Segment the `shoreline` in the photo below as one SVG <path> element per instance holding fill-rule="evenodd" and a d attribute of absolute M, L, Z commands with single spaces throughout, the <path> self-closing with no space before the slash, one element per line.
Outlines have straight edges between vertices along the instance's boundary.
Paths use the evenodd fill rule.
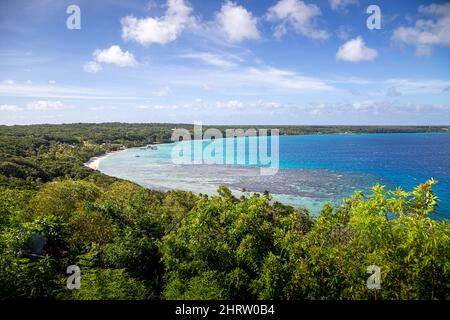
<path fill-rule="evenodd" d="M 126 148 L 114 151 L 111 151 L 101 155 L 95 156 L 91 158 L 87 161 L 83 163 L 85 167 L 87 167 L 96 171 L 98 171 L 98 168 L 102 161 L 108 157 L 114 154 L 126 151 L 130 149 L 135 149 L 144 147 L 146 146 L 142 146 L 140 147 L 134 147 Z M 156 143 L 152 145 L 158 145 L 163 144 L 165 143 Z M 174 142 L 170 142 L 168 143 L 172 143 Z"/>
<path fill-rule="evenodd" d="M 96 171 L 98 171 L 98 168 L 102 161 L 108 157 L 114 154 L 124 151 L 128 150 L 128 148 L 123 150 L 111 151 L 106 153 L 102 155 L 97 156 L 90 158 L 86 163 L 85 161 L 84 166 Z"/>

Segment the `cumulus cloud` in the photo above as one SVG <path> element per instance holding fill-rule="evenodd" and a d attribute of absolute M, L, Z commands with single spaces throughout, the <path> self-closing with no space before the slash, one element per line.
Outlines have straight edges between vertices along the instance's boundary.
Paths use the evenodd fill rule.
<path fill-rule="evenodd" d="M 217 15 L 216 18 L 221 30 L 227 37 L 230 42 L 240 42 L 244 40 L 256 39 L 260 39 L 260 34 L 257 28 L 257 19 L 253 16 L 251 12 L 233 2 L 228 1 L 222 5 L 221 10 Z"/>
<path fill-rule="evenodd" d="M 13 112 L 18 112 L 23 110 L 23 108 L 16 105 L 12 105 L 2 104 L 4 105 L 0 105 L 0 111 Z"/>
<path fill-rule="evenodd" d="M 102 63 L 113 64 L 120 67 L 125 67 L 134 66 L 137 64 L 133 54 L 128 51 L 123 52 L 119 45 L 112 45 L 110 48 L 102 50 L 98 49 L 94 51 L 93 56 L 95 61 Z"/>
<path fill-rule="evenodd" d="M 102 70 L 102 66 L 98 63 L 94 61 L 87 62 L 89 63 L 84 64 L 83 69 L 86 72 L 90 73 L 94 73 L 94 74 Z"/>
<path fill-rule="evenodd" d="M 335 10 L 342 9 L 348 6 L 353 5 L 358 3 L 358 0 L 329 0 L 329 3 L 332 9 Z"/>
<path fill-rule="evenodd" d="M 323 40 L 329 38 L 330 34 L 326 31 L 315 28 L 315 22 L 318 17 L 322 15 L 320 8 L 314 4 L 307 4 L 303 1 L 295 0 L 280 0 L 277 4 L 269 9 L 266 16 L 269 21 L 278 23 L 275 28 L 274 33 L 275 37 L 281 37 L 286 33 L 288 28 L 292 28 L 298 33 L 309 38 Z"/>
<path fill-rule="evenodd" d="M 13 80 L 8 80 L 10 79 L 6 80 L 3 80 L 3 82 L 4 84 L 13 85 L 15 84 L 15 81 Z"/>
<path fill-rule="evenodd" d="M 122 28 L 122 38 L 125 40 L 133 40 L 145 46 L 154 43 L 163 45 L 176 40 L 181 33 L 190 23 L 194 23 L 195 19 L 191 16 L 192 8 L 183 0 L 167 0 L 167 9 L 164 15 L 160 17 L 151 17 L 140 19 L 133 16 L 127 16 L 121 20 Z"/>
<path fill-rule="evenodd" d="M 444 4 L 439 4 L 423 5 L 418 8 L 418 12 L 429 17 L 429 19 L 418 19 L 413 27 L 400 27 L 395 30 L 393 34 L 392 39 L 402 44 L 416 46 L 416 55 L 421 56 L 432 55 L 432 47 L 436 45 L 450 47 L 450 3 L 446 3 Z"/>
<path fill-rule="evenodd" d="M 37 101 L 31 102 L 27 104 L 27 109 L 30 110 L 40 111 L 57 110 L 59 110 L 68 109 L 72 107 L 64 104 L 60 101 L 43 100 L 39 100 Z"/>
<path fill-rule="evenodd" d="M 378 55 L 377 50 L 373 49 L 367 47 L 362 37 L 360 36 L 350 40 L 340 47 L 336 55 L 337 59 L 351 62 L 366 61 L 370 61 L 375 59 Z"/>

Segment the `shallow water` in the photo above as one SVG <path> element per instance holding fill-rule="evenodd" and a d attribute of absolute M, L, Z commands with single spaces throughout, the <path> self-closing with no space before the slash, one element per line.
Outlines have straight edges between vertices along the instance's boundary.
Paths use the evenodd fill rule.
<path fill-rule="evenodd" d="M 281 136 L 279 142 L 280 157 L 278 173 L 272 176 L 261 176 L 259 166 L 247 161 L 240 165 L 199 164 L 179 165 L 172 163 L 172 150 L 177 144 L 158 145 L 158 150 L 129 149 L 109 156 L 100 163 L 99 170 L 106 174 L 135 182 L 146 187 L 161 190 L 177 189 L 209 194 L 215 194 L 217 185 L 225 185 L 231 188 L 237 196 L 244 187 L 247 191 L 258 192 L 269 191 L 275 200 L 292 205 L 306 207 L 317 215 L 325 202 L 339 203 L 342 199 L 354 193 L 355 189 L 367 192 L 370 186 L 380 183 L 390 188 L 401 187 L 408 190 L 432 177 L 440 181 L 435 190 L 441 201 L 436 217 L 450 217 L 450 134 L 371 134 L 369 135 L 327 135 Z M 247 152 L 252 149 L 247 139 Z M 203 149 L 208 143 L 202 143 Z"/>

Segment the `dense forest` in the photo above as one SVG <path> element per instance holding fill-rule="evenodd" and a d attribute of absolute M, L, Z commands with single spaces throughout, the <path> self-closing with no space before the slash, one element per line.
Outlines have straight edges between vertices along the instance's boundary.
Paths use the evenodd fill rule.
<path fill-rule="evenodd" d="M 143 188 L 133 183 L 106 176 L 83 165 L 89 158 L 109 151 L 152 143 L 169 142 L 173 127 L 192 129 L 189 125 L 107 123 L 58 125 L 0 126 L 0 299 L 296 299 L 450 299 L 450 221 L 430 218 L 439 202 L 432 190 L 437 181 L 425 181 L 413 190 L 387 190 L 382 186 L 374 186 L 370 194 L 356 193 L 337 206 L 325 205 L 319 217 L 311 217 L 306 209 L 297 209 L 274 202 L 268 194 L 235 198 L 226 187 L 219 187 L 215 197 L 179 191 L 160 192 Z M 287 127 L 280 127 L 280 134 L 411 132 L 431 132 L 450 131 L 449 127 Z M 81 270 L 81 289 L 69 290 L 66 285 L 67 277 L 66 270 L 69 265 L 77 265 Z M 379 290 L 368 289 L 368 267 L 373 265 L 380 267 L 381 285 Z"/>

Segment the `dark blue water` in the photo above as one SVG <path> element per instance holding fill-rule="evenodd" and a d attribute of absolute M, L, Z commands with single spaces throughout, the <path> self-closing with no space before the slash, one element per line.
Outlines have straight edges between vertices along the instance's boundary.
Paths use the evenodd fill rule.
<path fill-rule="evenodd" d="M 433 134 L 373 134 L 351 135 L 326 135 L 288 136 L 280 137 L 280 167 L 287 168 L 314 168 L 366 172 L 383 178 L 381 182 L 387 184 L 389 188 L 400 187 L 409 190 L 431 178 L 438 179 L 439 183 L 434 189 L 440 199 L 439 212 L 450 218 L 450 134 L 444 133 L 435 133 Z"/>
<path fill-rule="evenodd" d="M 270 191 L 276 200 L 296 206 L 305 206 L 315 214 L 320 213 L 320 209 L 326 201 L 338 203 L 358 190 L 366 192 L 375 184 L 379 183 L 390 189 L 400 187 L 407 191 L 432 178 L 439 181 L 434 190 L 440 200 L 436 218 L 450 218 L 450 133 L 427 133 L 423 134 L 367 134 L 279 136 L 279 172 L 273 176 L 262 176 L 254 164 L 247 161 L 242 165 L 222 165 L 196 164 L 180 165 L 174 163 L 173 149 L 186 144 L 194 151 L 200 145 L 200 154 L 193 152 L 192 159 L 199 158 L 205 160 L 205 147 L 211 144 L 212 140 L 159 145 L 157 150 L 129 149 L 106 158 L 101 162 L 99 169 L 106 174 L 133 181 L 146 187 L 164 190 L 176 189 L 213 194 L 218 185 L 227 185 L 235 192 L 244 189 L 254 192 Z M 225 145 L 229 142 L 234 143 L 236 139 L 218 139 L 214 143 L 223 144 L 223 159 L 227 158 Z M 256 151 L 255 145 L 251 146 L 247 137 L 244 159 Z"/>

